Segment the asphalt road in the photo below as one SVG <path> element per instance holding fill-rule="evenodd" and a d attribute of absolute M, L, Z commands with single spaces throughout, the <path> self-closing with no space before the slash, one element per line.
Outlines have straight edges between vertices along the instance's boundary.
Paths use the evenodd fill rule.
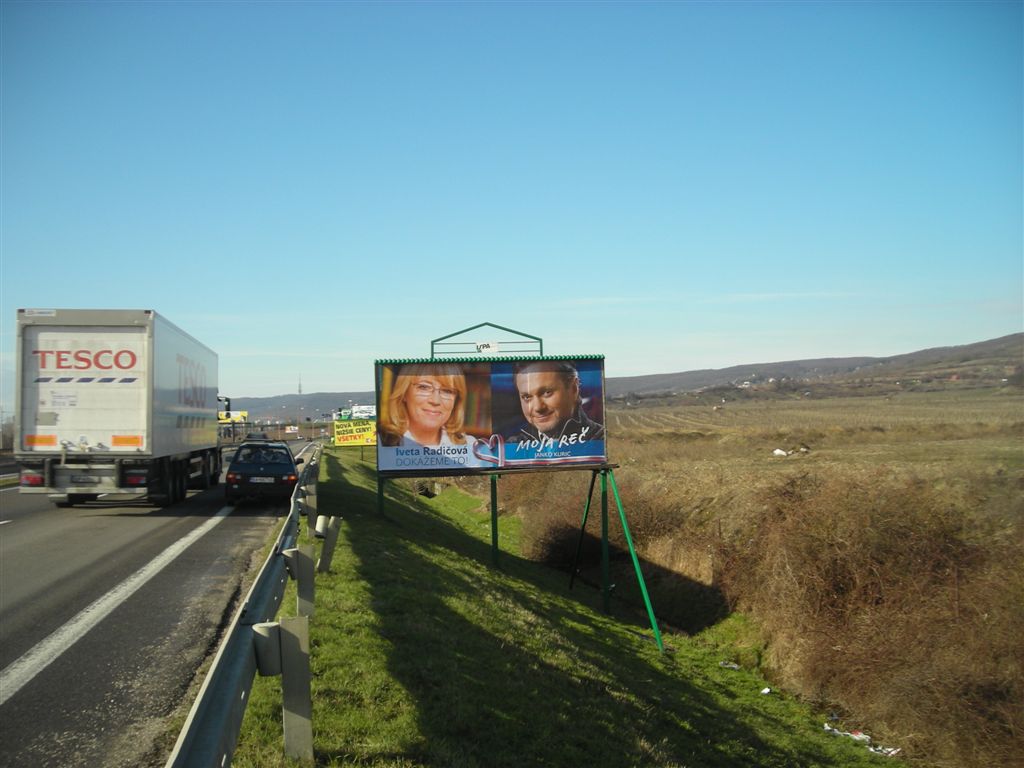
<path fill-rule="evenodd" d="M 225 508 L 222 485 L 205 492 L 190 491 L 187 501 L 162 509 L 145 502 L 99 501 L 69 509 L 56 509 L 44 497 L 19 495 L 13 488 L 0 491 L 0 766 L 163 766 L 177 735 L 172 717 L 186 712 L 197 692 L 197 670 L 213 651 L 256 570 L 262 565 L 265 546 L 278 530 L 287 506 L 254 504 Z"/>

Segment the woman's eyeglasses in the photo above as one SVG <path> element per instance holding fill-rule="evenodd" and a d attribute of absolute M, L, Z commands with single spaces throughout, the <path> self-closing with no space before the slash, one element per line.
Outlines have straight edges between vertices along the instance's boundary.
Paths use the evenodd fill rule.
<path fill-rule="evenodd" d="M 448 402 L 454 401 L 457 395 L 456 390 L 449 388 L 442 387 L 423 382 L 418 382 L 412 386 L 415 397 L 426 399 L 430 397 L 436 392 L 438 397 L 443 401 Z"/>

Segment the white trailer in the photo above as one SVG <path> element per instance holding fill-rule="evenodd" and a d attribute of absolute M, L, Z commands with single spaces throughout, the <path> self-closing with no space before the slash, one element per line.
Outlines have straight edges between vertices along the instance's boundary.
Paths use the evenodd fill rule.
<path fill-rule="evenodd" d="M 17 367 L 15 415 L 15 457 L 20 466 L 20 492 L 47 495 L 59 506 L 68 506 L 110 494 L 150 497 L 155 503 L 167 506 L 184 498 L 188 485 L 205 489 L 218 482 L 223 464 L 218 443 L 217 354 L 151 310 L 18 309 L 17 322 Z"/>

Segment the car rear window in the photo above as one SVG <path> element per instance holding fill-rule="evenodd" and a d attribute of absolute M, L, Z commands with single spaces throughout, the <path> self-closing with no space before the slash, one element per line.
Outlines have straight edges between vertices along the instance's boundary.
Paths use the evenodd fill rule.
<path fill-rule="evenodd" d="M 291 458 L 287 451 L 281 449 L 277 449 L 252 446 L 254 447 L 242 447 L 239 451 L 236 460 L 242 463 L 281 464 L 291 464 Z"/>

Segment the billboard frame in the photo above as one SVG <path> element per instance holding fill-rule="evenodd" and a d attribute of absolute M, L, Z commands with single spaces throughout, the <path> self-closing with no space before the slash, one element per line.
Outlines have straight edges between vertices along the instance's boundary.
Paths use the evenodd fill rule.
<path fill-rule="evenodd" d="M 518 467 L 497 466 L 479 471 L 422 470 L 380 470 L 380 452 L 376 455 L 377 473 L 377 512 L 383 515 L 385 482 L 389 479 L 407 477 L 423 477 L 490 476 L 491 543 L 492 565 L 499 568 L 497 482 L 500 475 L 541 472 L 590 470 L 592 475 L 583 515 L 569 587 L 573 586 L 576 569 L 597 479 L 601 478 L 601 535 L 602 587 L 604 612 L 609 614 L 611 590 L 609 566 L 608 513 L 608 490 L 609 480 L 656 644 L 663 654 L 664 646 L 614 477 L 614 469 L 620 466 L 607 460 L 607 446 L 602 446 L 603 462 L 522 466 Z M 604 354 L 544 356 L 542 339 L 488 323 L 483 323 L 431 341 L 431 358 L 375 359 L 375 382 L 378 417 L 382 409 L 381 366 L 428 364 L 469 364 L 593 360 L 601 360 L 601 414 L 604 419 Z M 540 355 L 519 355 L 439 357 L 435 348 L 445 340 L 484 326 L 489 326 L 528 337 L 538 343 Z"/>
<path fill-rule="evenodd" d="M 391 358 L 374 360 L 378 424 L 384 409 L 381 401 L 382 393 L 377 373 L 383 367 L 410 365 L 468 365 L 491 364 L 506 365 L 520 363 L 549 363 L 584 361 L 601 361 L 601 379 L 600 386 L 601 404 L 600 413 L 604 413 L 605 408 L 604 389 L 604 354 L 573 354 L 552 356 L 520 355 L 478 356 L 443 358 Z M 504 465 L 488 468 L 471 469 L 467 471 L 454 471 L 450 468 L 406 470 L 392 469 L 381 469 L 379 448 L 382 444 L 378 436 L 378 452 L 377 469 L 378 475 L 389 478 L 416 477 L 479 476 L 493 474 L 507 474 L 528 472 L 597 469 L 609 466 L 607 459 L 607 447 L 603 448 L 604 461 L 589 461 L 554 463 L 546 464 L 543 459 L 536 459 L 537 463 L 521 467 Z M 603 436 L 602 442 L 607 442 Z"/>
<path fill-rule="evenodd" d="M 536 343 L 538 356 L 543 357 L 543 339 L 539 337 L 492 323 L 484 322 L 456 332 L 431 340 L 431 359 L 437 359 L 439 355 L 460 354 L 460 350 L 451 352 L 437 351 L 437 346 L 460 346 L 472 344 L 466 341 L 458 342 L 446 341 L 462 334 L 484 327 L 489 327 L 522 337 L 525 340 L 514 340 L 506 342 L 500 342 L 518 345 L 531 345 Z M 462 355 L 473 350 L 461 350 Z M 473 344 L 479 354 L 480 350 L 476 343 Z M 527 350 L 516 350 L 522 352 Z"/>

